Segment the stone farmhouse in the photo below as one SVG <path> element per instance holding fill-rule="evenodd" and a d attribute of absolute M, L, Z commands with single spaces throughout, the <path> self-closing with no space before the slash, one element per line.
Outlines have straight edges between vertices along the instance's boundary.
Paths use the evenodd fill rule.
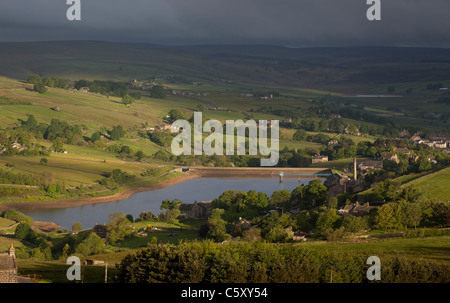
<path fill-rule="evenodd" d="M 181 204 L 180 207 L 180 216 L 182 216 L 186 218 L 208 218 L 211 212 L 212 208 L 211 201 L 202 202 L 198 203 L 196 200 L 193 204 Z"/>
<path fill-rule="evenodd" d="M 340 208 L 339 213 L 343 215 L 345 218 L 345 216 L 354 215 L 361 215 L 371 210 L 377 208 L 377 206 L 372 206 L 367 202 L 363 204 L 357 202 L 352 204 L 347 205 L 341 209 Z"/>
<path fill-rule="evenodd" d="M 312 164 L 317 163 L 329 162 L 328 161 L 328 156 L 318 155 L 316 155 L 312 157 Z"/>

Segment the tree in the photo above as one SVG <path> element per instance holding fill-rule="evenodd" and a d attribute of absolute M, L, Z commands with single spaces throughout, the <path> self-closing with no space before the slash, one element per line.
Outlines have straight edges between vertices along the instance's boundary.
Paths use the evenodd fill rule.
<path fill-rule="evenodd" d="M 166 93 L 163 87 L 161 86 L 153 86 L 151 90 L 150 91 L 151 97 L 154 98 L 160 99 L 164 99 L 166 95 Z"/>
<path fill-rule="evenodd" d="M 329 209 L 322 212 L 320 213 L 317 219 L 316 226 L 316 231 L 321 235 L 325 235 L 326 231 L 330 229 L 334 229 L 334 226 L 336 222 L 340 217 L 335 209 Z"/>
<path fill-rule="evenodd" d="M 13 220 L 20 223 L 26 223 L 31 224 L 33 221 L 34 220 L 30 217 L 14 209 L 10 209 L 4 214 L 4 218 L 11 220 Z"/>
<path fill-rule="evenodd" d="M 375 219 L 376 221 L 376 225 L 380 228 L 384 229 L 384 232 L 388 231 L 387 230 L 387 229 L 395 227 L 397 222 L 396 219 L 394 206 L 393 208 L 392 203 L 387 203 L 389 204 L 385 204 L 378 209 L 377 214 Z"/>
<path fill-rule="evenodd" d="M 131 148 L 129 146 L 125 145 L 123 146 L 122 147 L 120 151 L 121 154 L 125 154 L 127 155 L 131 154 Z"/>
<path fill-rule="evenodd" d="M 58 138 L 55 139 L 52 144 L 52 147 L 51 147 L 53 151 L 58 152 L 62 152 L 64 149 L 64 147 L 62 139 L 58 137 Z"/>
<path fill-rule="evenodd" d="M 72 231 L 74 232 L 78 232 L 82 230 L 82 223 L 80 222 L 75 222 L 72 226 Z"/>
<path fill-rule="evenodd" d="M 282 206 L 290 202 L 291 199 L 291 195 L 289 191 L 287 190 L 276 190 L 278 191 L 274 191 L 270 199 L 270 204 L 276 207 L 278 206 Z"/>
<path fill-rule="evenodd" d="M 251 227 L 251 228 L 244 230 L 242 234 L 242 240 L 248 242 L 259 241 L 262 239 L 261 236 L 261 229 L 260 229 L 256 227 Z"/>
<path fill-rule="evenodd" d="M 176 121 L 177 120 L 184 120 L 185 118 L 184 114 L 180 111 L 177 109 L 171 109 L 168 114 L 168 118 L 167 118 L 169 123 L 172 123 Z"/>
<path fill-rule="evenodd" d="M 94 142 L 101 140 L 101 136 L 99 132 L 94 132 L 91 137 L 91 141 Z"/>
<path fill-rule="evenodd" d="M 249 191 L 248 191 L 244 198 L 244 202 L 245 206 L 250 207 L 255 207 L 258 203 L 258 194 L 256 191 L 252 190 L 251 190 Z"/>
<path fill-rule="evenodd" d="M 135 157 L 136 155 L 137 160 L 141 161 L 145 156 L 146 155 L 142 152 L 144 151 L 138 150 L 140 151 L 136 152 Z"/>
<path fill-rule="evenodd" d="M 110 135 L 111 139 L 115 141 L 120 140 L 123 136 L 124 138 L 125 132 L 120 124 L 119 126 L 114 126 L 111 131 Z"/>
<path fill-rule="evenodd" d="M 401 222 L 404 226 L 406 231 L 408 226 L 413 226 L 416 228 L 417 226 L 420 222 L 422 218 L 422 210 L 419 204 L 420 203 L 412 203 L 405 200 L 401 200 L 398 202 L 399 210 L 401 211 L 400 218 Z"/>
<path fill-rule="evenodd" d="M 15 237 L 22 240 L 27 239 L 34 233 L 32 229 L 31 228 L 30 224 L 23 222 L 18 225 L 15 230 Z"/>
<path fill-rule="evenodd" d="M 34 115 L 30 114 L 29 113 L 27 121 L 23 122 L 22 123 L 22 127 L 23 127 L 28 130 L 34 130 L 36 129 L 38 125 L 38 121 L 35 119 Z"/>
<path fill-rule="evenodd" d="M 166 220 L 173 220 L 177 218 L 180 214 L 180 210 L 179 208 L 182 203 L 182 201 L 178 199 L 175 199 L 171 201 L 167 199 L 163 201 L 160 207 L 161 210 L 166 210 L 165 216 Z"/>
<path fill-rule="evenodd" d="M 127 94 L 128 95 L 124 95 L 122 99 L 122 103 L 125 105 L 129 105 L 133 103 L 134 103 L 135 99 L 129 95 Z"/>
<path fill-rule="evenodd" d="M 363 217 L 357 216 L 348 216 L 343 219 L 343 220 L 342 224 L 346 231 L 354 233 L 356 233 L 363 230 L 367 228 L 367 222 Z"/>
<path fill-rule="evenodd" d="M 302 129 L 298 129 L 294 134 L 293 136 L 293 140 L 298 141 L 305 141 L 307 137 L 307 135 L 306 131 Z"/>
<path fill-rule="evenodd" d="M 207 233 L 207 238 L 213 240 L 217 242 L 222 242 L 230 238 L 230 237 L 231 236 L 226 233 L 226 222 L 223 218 L 222 220 L 222 215 L 225 213 L 224 209 L 219 209 L 217 208 L 212 210 L 210 217 L 207 222 L 211 225 Z"/>
<path fill-rule="evenodd" d="M 326 205 L 328 209 L 333 209 L 337 208 L 338 202 L 338 201 L 337 197 L 333 196 L 334 197 L 330 197 L 327 201 L 327 205 Z"/>
<path fill-rule="evenodd" d="M 27 82 L 33 84 L 42 84 L 42 79 L 39 75 L 35 74 L 32 75 L 27 78 Z"/>
<path fill-rule="evenodd" d="M 92 232 L 75 248 L 75 253 L 80 254 L 85 256 L 94 254 L 98 254 L 102 252 L 104 246 L 104 242 L 96 233 Z"/>
<path fill-rule="evenodd" d="M 262 192 L 258 192 L 258 201 L 256 206 L 261 209 L 262 209 L 266 208 L 269 204 L 269 200 L 266 194 Z"/>
<path fill-rule="evenodd" d="M 109 217 L 112 221 L 111 222 L 107 224 L 107 236 L 111 244 L 114 244 L 124 239 L 131 234 L 132 228 L 128 219 L 127 219 L 123 213 L 114 213 L 109 215 Z"/>
<path fill-rule="evenodd" d="M 45 85 L 41 84 L 35 84 L 33 89 L 36 93 L 37 92 L 41 94 L 45 94 L 43 93 L 47 92 L 47 87 L 46 89 Z"/>
<path fill-rule="evenodd" d="M 418 161 L 416 165 L 417 165 L 417 171 L 420 172 L 426 171 L 431 169 L 431 163 L 432 162 L 428 161 L 427 157 L 421 156 Z"/>
<path fill-rule="evenodd" d="M 284 228 L 278 225 L 273 228 L 266 234 L 265 239 L 269 242 L 275 243 L 278 242 L 285 242 L 292 239 L 294 233 L 292 231 L 292 227 Z"/>
<path fill-rule="evenodd" d="M 40 164 L 46 166 L 48 162 L 49 161 L 45 158 L 41 158 L 40 160 Z"/>
<path fill-rule="evenodd" d="M 418 225 L 419 225 L 422 219 L 422 210 L 419 204 L 420 203 L 411 203 L 407 209 L 406 211 L 408 219 L 407 223 L 410 225 L 413 225 L 416 230 L 417 226 Z"/>
<path fill-rule="evenodd" d="M 320 205 L 326 201 L 327 197 L 327 188 L 322 182 L 319 178 L 315 180 L 311 181 L 308 185 L 304 187 L 303 192 L 303 199 L 307 202 L 305 206 L 308 207 L 314 207 L 318 205 Z"/>
<path fill-rule="evenodd" d="M 379 196 L 379 198 L 383 200 L 390 201 L 396 200 L 398 195 L 398 191 L 400 184 L 398 181 L 397 181 L 389 179 L 380 182 L 375 186 L 374 190 Z"/>

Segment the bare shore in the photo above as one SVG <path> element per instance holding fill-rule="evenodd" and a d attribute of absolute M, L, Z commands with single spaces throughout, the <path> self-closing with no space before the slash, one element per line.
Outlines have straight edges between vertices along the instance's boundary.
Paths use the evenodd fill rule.
<path fill-rule="evenodd" d="M 311 174 L 327 171 L 323 168 L 236 168 L 225 168 L 203 167 L 194 167 L 185 172 L 181 175 L 175 176 L 162 181 L 146 185 L 129 188 L 115 194 L 101 197 L 85 198 L 70 200 L 29 201 L 23 202 L 6 203 L 0 205 L 0 211 L 4 211 L 10 209 L 15 209 L 21 211 L 36 209 L 64 208 L 75 207 L 91 204 L 95 204 L 111 202 L 126 199 L 136 193 L 164 188 L 192 179 L 203 177 L 231 177 L 244 178 L 267 177 L 277 177 L 280 171 L 287 173 L 296 173 Z"/>

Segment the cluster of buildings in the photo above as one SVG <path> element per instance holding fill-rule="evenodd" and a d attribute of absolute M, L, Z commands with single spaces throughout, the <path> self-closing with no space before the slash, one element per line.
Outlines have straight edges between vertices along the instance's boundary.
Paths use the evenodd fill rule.
<path fill-rule="evenodd" d="M 372 205 L 368 202 L 364 203 L 354 202 L 356 203 L 349 204 L 338 210 L 339 213 L 345 217 L 348 216 L 352 215 L 356 216 L 361 215 L 373 209 L 377 209 L 379 207 L 375 205 Z"/>
<path fill-rule="evenodd" d="M 16 141 L 11 144 L 11 146 L 12 148 L 18 150 L 19 152 L 20 153 L 25 150 L 27 149 L 27 147 L 22 145 Z M 8 149 L 4 148 L 0 150 L 0 155 L 7 151 L 7 150 Z"/>
<path fill-rule="evenodd" d="M 445 148 L 450 147 L 450 138 L 443 136 L 436 136 L 432 138 L 431 139 L 431 140 L 421 138 L 419 135 L 415 134 L 410 139 L 416 144 L 424 144 L 432 148 L 447 149 Z"/>
<path fill-rule="evenodd" d="M 319 163 L 329 162 L 328 161 L 328 156 L 320 155 L 316 155 L 312 157 L 312 164 Z"/>
<path fill-rule="evenodd" d="M 142 129 L 144 131 L 164 131 L 179 132 L 180 130 L 180 128 L 174 125 L 170 124 L 161 124 L 154 127 L 147 126 L 143 126 Z"/>
<path fill-rule="evenodd" d="M 274 95 L 269 93 L 268 94 L 262 95 L 263 96 L 259 95 L 258 94 L 258 98 L 261 100 L 272 100 L 274 97 Z M 241 93 L 240 96 L 243 97 L 255 97 L 255 94 L 251 93 Z"/>
<path fill-rule="evenodd" d="M 170 89 L 169 92 L 171 95 L 188 96 L 207 96 L 210 94 L 207 92 L 187 92 L 179 90 Z"/>
<path fill-rule="evenodd" d="M 153 82 L 137 80 L 138 79 L 134 79 L 130 81 L 130 86 L 134 88 L 138 88 L 144 90 L 150 88 L 155 85 L 157 85 L 157 83 Z"/>

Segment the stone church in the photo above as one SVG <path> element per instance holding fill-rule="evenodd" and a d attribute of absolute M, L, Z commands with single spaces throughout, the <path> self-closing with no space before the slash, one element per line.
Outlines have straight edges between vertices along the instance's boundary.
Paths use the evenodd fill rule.
<path fill-rule="evenodd" d="M 1 253 L 0 256 L 0 283 L 18 283 L 18 276 L 17 278 L 18 270 L 15 254 L 15 249 L 11 243 L 11 246 L 9 250 L 9 253 Z"/>

